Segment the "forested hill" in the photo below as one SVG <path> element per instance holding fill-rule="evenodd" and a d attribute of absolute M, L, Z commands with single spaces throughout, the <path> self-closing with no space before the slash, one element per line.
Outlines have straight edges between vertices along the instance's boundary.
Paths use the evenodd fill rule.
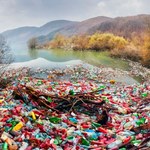
<path fill-rule="evenodd" d="M 98 31 L 103 32 L 108 32 L 113 33 L 120 36 L 125 36 L 123 37 L 129 38 L 135 34 L 136 34 L 136 35 L 141 33 L 145 31 L 150 23 L 150 15 L 139 15 L 137 16 L 120 17 L 119 17 L 112 19 L 110 19 L 94 27 L 89 29 L 89 33 L 94 33 Z"/>
<path fill-rule="evenodd" d="M 122 36 L 126 38 L 131 38 L 132 36 L 136 36 L 146 31 L 150 22 L 150 15 L 136 15 L 138 16 L 134 16 L 122 17 L 112 18 L 101 16 L 93 18 L 76 23 L 70 26 L 67 26 L 56 31 L 48 33 L 46 36 L 43 36 L 39 37 L 39 40 L 45 41 L 50 40 L 57 34 L 61 34 L 67 36 L 77 35 L 86 34 L 93 34 L 96 32 L 109 33 L 107 32 L 112 33 L 116 35 Z"/>
<path fill-rule="evenodd" d="M 104 33 L 106 32 L 113 33 L 116 35 L 122 36 L 126 38 L 129 38 L 135 35 L 139 35 L 140 33 L 145 32 L 145 31 L 150 23 L 150 15 L 138 15 L 136 16 L 131 16 L 123 17 L 111 18 L 103 16 L 100 16 L 82 21 L 79 22 L 64 20 L 51 21 L 47 23 L 40 27 L 23 27 L 6 31 L 2 33 L 7 39 L 10 43 L 14 44 L 23 43 L 21 42 L 26 43 L 30 38 L 34 37 L 38 37 L 39 41 L 43 43 L 48 41 L 52 39 L 56 34 L 60 34 L 68 36 L 86 34 L 92 34 L 96 32 L 100 32 Z"/>

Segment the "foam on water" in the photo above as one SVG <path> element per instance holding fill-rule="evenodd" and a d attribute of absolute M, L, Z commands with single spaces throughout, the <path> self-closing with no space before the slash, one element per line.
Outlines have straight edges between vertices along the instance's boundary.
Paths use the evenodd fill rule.
<path fill-rule="evenodd" d="M 55 62 L 49 61 L 43 58 L 39 58 L 29 61 L 25 62 L 21 62 L 13 63 L 8 67 L 16 69 L 17 68 L 25 67 L 29 67 L 34 69 L 38 68 L 49 69 L 56 68 L 54 69 L 65 68 L 67 66 L 73 66 L 81 64 L 82 64 L 84 63 L 80 60 L 74 60 L 63 62 Z"/>
<path fill-rule="evenodd" d="M 16 69 L 26 67 L 33 68 L 31 69 L 36 70 L 38 68 L 51 70 L 52 69 L 65 69 L 67 66 L 72 67 L 76 66 L 77 65 L 81 65 L 86 68 L 91 68 L 100 69 L 106 79 L 115 79 L 117 81 L 129 84 L 134 84 L 138 82 L 135 80 L 127 74 L 125 72 L 125 74 L 120 70 L 115 70 L 112 68 L 99 68 L 95 66 L 95 67 L 80 60 L 74 60 L 63 62 L 54 62 L 47 60 L 44 58 L 38 58 L 33 60 L 25 62 L 19 62 L 10 64 L 8 68 L 11 69 Z"/>

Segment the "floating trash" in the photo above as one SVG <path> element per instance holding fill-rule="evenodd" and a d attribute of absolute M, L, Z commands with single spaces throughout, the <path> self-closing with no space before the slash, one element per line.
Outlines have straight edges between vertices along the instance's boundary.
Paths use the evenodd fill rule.
<path fill-rule="evenodd" d="M 105 79 L 98 75 L 96 70 L 92 69 L 88 71 L 88 69 L 82 69 L 82 66 L 78 66 L 74 68 L 66 68 L 66 73 L 61 70 L 54 70 L 50 72 L 49 70 L 41 71 L 45 74 L 43 78 L 35 77 L 36 73 L 30 72 L 26 67 L 22 73 L 20 71 L 14 72 L 9 78 L 9 74 L 5 77 L 10 79 L 4 84 L 0 90 L 0 149 L 5 150 L 36 150 L 41 149 L 64 150 L 76 150 L 91 149 L 95 150 L 116 149 L 124 150 L 133 148 L 135 149 L 150 148 L 150 87 L 148 82 L 140 84 L 128 85 L 112 79 Z"/>

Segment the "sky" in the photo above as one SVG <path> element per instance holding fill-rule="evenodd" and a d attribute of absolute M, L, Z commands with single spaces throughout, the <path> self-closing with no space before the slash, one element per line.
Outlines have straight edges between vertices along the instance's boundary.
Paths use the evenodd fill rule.
<path fill-rule="evenodd" d="M 140 14 L 150 14 L 150 0 L 0 0 L 0 32 L 2 32 L 6 30 L 15 28 L 23 26 L 40 26 L 50 21 L 62 19 L 76 21 L 80 21 L 94 17 L 99 16 L 117 17 L 120 16 L 128 16 Z"/>

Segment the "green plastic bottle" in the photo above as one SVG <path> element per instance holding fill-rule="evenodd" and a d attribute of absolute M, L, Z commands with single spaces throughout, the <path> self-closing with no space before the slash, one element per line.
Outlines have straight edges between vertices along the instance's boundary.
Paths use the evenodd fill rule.
<path fill-rule="evenodd" d="M 102 85 L 97 89 L 100 90 L 105 89 L 107 87 L 103 85 Z"/>
<path fill-rule="evenodd" d="M 118 150 L 126 150 L 126 148 L 121 148 Z"/>
<path fill-rule="evenodd" d="M 52 100 L 50 97 L 49 97 L 47 98 L 48 102 L 50 102 L 51 104 Z"/>
<path fill-rule="evenodd" d="M 81 140 L 82 145 L 89 146 L 90 146 L 90 143 L 87 139 L 83 138 Z"/>
<path fill-rule="evenodd" d="M 2 146 L 2 150 L 8 150 L 8 144 L 5 142 Z"/>
<path fill-rule="evenodd" d="M 43 84 L 42 80 L 38 80 L 37 85 L 39 86 Z"/>
<path fill-rule="evenodd" d="M 143 93 L 140 95 L 144 98 L 148 96 L 148 93 Z"/>
<path fill-rule="evenodd" d="M 54 139 L 54 144 L 58 145 L 62 143 L 62 141 L 60 137 L 58 137 L 60 136 L 56 137 L 55 141 Z"/>
<path fill-rule="evenodd" d="M 12 125 L 12 127 L 17 126 L 15 125 L 19 123 L 20 122 L 13 120 L 10 122 Z"/>
<path fill-rule="evenodd" d="M 71 95 L 75 95 L 75 94 L 73 90 L 70 90 L 69 93 Z"/>
<path fill-rule="evenodd" d="M 143 118 L 140 119 L 141 123 L 144 124 L 146 120 L 147 119 L 143 117 Z"/>
<path fill-rule="evenodd" d="M 136 146 L 138 146 L 141 142 L 141 140 L 134 140 L 130 142 L 132 143 L 132 144 Z"/>
<path fill-rule="evenodd" d="M 50 122 L 57 124 L 58 123 L 61 121 L 61 118 L 55 117 L 51 117 L 50 120 Z"/>
<path fill-rule="evenodd" d="M 135 123 L 139 126 L 141 125 L 144 124 L 146 119 L 144 117 L 140 119 Z"/>
<path fill-rule="evenodd" d="M 101 125 L 101 124 L 94 122 L 92 122 L 92 127 L 95 128 L 102 126 Z"/>

